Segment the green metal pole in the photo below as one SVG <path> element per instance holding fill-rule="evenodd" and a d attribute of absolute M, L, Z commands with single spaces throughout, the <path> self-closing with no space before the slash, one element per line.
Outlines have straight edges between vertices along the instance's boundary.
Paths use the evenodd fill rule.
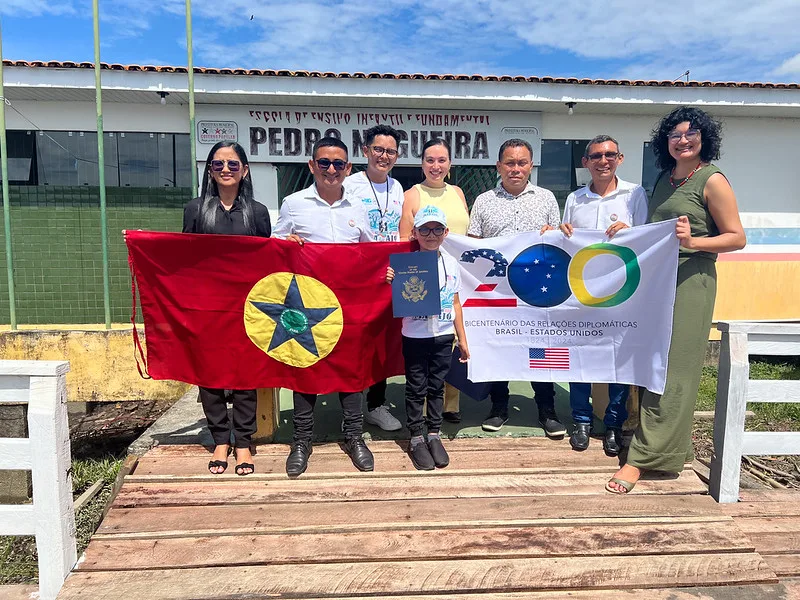
<path fill-rule="evenodd" d="M 196 165 L 196 130 L 195 109 L 193 55 L 192 30 L 191 0 L 186 0 L 186 29 L 188 64 L 188 84 L 189 106 L 190 143 L 191 161 L 192 187 L 192 195 L 198 194 L 198 177 Z"/>
<path fill-rule="evenodd" d="M 93 0 L 94 50 L 94 61 L 96 96 L 97 128 L 98 166 L 100 202 L 102 263 L 104 309 L 106 329 L 111 329 L 108 242 L 105 179 L 104 167 L 105 163 L 104 156 L 104 139 L 102 103 L 100 55 L 99 18 L 98 0 Z"/>
<path fill-rule="evenodd" d="M 15 291 L 11 235 L 10 205 L 9 203 L 7 145 L 6 132 L 4 83 L 3 74 L 2 35 L 2 27 L 0 23 L 0 158 L 0 170 L 2 174 L 2 192 L 5 246 L 9 300 L 10 324 L 12 332 L 17 329 L 15 298 Z"/>

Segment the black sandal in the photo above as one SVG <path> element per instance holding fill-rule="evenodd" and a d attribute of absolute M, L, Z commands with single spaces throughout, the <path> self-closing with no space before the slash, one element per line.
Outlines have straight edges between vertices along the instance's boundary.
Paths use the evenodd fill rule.
<path fill-rule="evenodd" d="M 228 462 L 220 460 L 211 460 L 208 464 L 208 468 L 211 473 L 215 475 L 219 475 L 225 472 L 228 466 Z M 215 467 L 217 468 L 221 467 L 223 471 L 219 472 L 214 472 L 210 470 Z"/>
<path fill-rule="evenodd" d="M 244 476 L 252 474 L 255 471 L 254 464 L 250 463 L 243 463 L 236 465 L 235 470 L 236 474 L 240 476 Z M 244 472 L 245 469 L 250 469 L 250 472 Z"/>

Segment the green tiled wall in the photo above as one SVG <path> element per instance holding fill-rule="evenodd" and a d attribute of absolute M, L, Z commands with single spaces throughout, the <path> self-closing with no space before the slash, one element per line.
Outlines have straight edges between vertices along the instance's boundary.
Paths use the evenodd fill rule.
<path fill-rule="evenodd" d="M 10 197 L 17 319 L 19 324 L 74 323 L 104 323 L 99 196 L 97 187 L 9 186 Z M 107 188 L 107 209 L 109 244 L 109 277 L 112 322 L 128 322 L 131 314 L 131 287 L 126 250 L 122 236 L 122 229 L 145 229 L 161 231 L 181 231 L 183 205 L 192 197 L 190 188 L 123 188 Z M 4 234 L 0 227 L 0 323 L 10 323 L 7 285 Z"/>

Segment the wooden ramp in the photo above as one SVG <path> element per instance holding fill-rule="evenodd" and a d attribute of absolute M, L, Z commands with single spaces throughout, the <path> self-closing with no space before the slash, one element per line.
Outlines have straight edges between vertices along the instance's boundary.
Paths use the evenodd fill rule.
<path fill-rule="evenodd" d="M 620 498 L 602 490 L 618 461 L 605 457 L 597 440 L 586 453 L 572 452 L 566 443 L 539 439 L 456 439 L 446 443 L 452 465 L 436 472 L 415 472 L 401 442 L 371 442 L 377 471 L 359 474 L 337 444 L 315 446 L 308 472 L 295 481 L 286 478 L 283 467 L 288 448 L 281 445 L 260 446 L 255 461 L 257 473 L 246 477 L 204 474 L 210 454 L 201 446 L 165 446 L 152 449 L 139 461 L 58 598 L 113 599 L 353 598 L 478 600 L 563 598 L 742 599 L 788 598 L 772 567 L 756 552 L 752 541 L 707 494 L 703 484 L 689 467 L 676 477 L 641 481 L 632 494 Z"/>

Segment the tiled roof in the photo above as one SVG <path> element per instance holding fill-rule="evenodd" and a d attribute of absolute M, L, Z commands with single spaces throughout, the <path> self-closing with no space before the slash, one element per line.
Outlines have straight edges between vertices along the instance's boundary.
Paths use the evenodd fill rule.
<path fill-rule="evenodd" d="M 515 82 L 624 86 L 689 87 L 724 87 L 780 89 L 800 89 L 800 83 L 742 82 L 683 81 L 603 79 L 528 76 L 443 74 L 403 73 L 342 73 L 310 71 L 273 70 L 230 68 L 213 68 L 195 67 L 195 73 L 203 74 L 281 77 L 357 79 L 420 80 L 447 81 Z M 94 64 L 90 62 L 54 61 L 20 61 L 4 60 L 3 65 L 8 66 L 43 68 L 75 68 L 94 69 Z M 101 63 L 101 68 L 109 70 L 139 72 L 186 73 L 189 69 L 178 66 L 130 65 Z"/>

